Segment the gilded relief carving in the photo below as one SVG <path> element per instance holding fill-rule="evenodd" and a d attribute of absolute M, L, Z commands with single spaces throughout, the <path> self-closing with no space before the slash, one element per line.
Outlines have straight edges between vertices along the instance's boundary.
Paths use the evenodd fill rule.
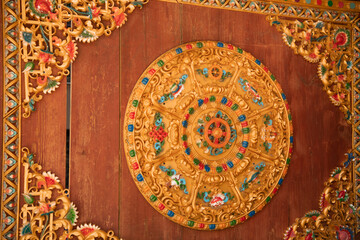
<path fill-rule="evenodd" d="M 293 143 L 291 117 L 285 95 L 269 70 L 257 59 L 235 46 L 219 42 L 195 42 L 180 46 L 162 55 L 145 71 L 136 85 L 130 98 L 126 112 L 124 137 L 126 153 L 130 171 L 141 192 L 154 208 L 170 219 L 184 226 L 204 230 L 223 229 L 244 221 L 262 209 L 281 185 L 289 164 Z"/>

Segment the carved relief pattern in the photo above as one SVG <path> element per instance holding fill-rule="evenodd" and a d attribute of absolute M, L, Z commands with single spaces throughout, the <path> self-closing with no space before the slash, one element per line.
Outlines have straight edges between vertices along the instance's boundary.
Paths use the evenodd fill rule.
<path fill-rule="evenodd" d="M 126 154 L 130 170 L 137 185 L 144 196 L 153 207 L 168 218 L 184 226 L 202 230 L 223 229 L 244 221 L 262 209 L 271 199 L 282 183 L 290 161 L 293 143 L 291 117 L 285 95 L 269 70 L 257 59 L 235 46 L 219 42 L 195 42 L 180 46 L 166 53 L 153 62 L 140 78 L 131 95 L 126 112 L 124 137 Z"/>
<path fill-rule="evenodd" d="M 291 18 L 313 20 L 319 20 L 327 22 L 339 23 L 350 23 L 357 17 L 359 5 L 355 2 L 346 2 L 346 8 L 340 7 L 338 2 L 332 1 L 317 1 L 316 6 L 313 1 L 307 1 L 298 6 L 299 0 L 294 0 L 295 3 L 285 0 L 265 1 L 231 0 L 182 0 L 178 1 L 172 0 L 161 0 L 166 1 L 201 6 L 215 8 L 226 9 L 244 12 L 249 12 L 268 15 L 276 15 Z M 323 4 L 328 4 L 331 2 L 332 9 L 327 6 L 327 8 L 318 8 Z M 343 1 L 341 5 L 345 5 Z"/>
<path fill-rule="evenodd" d="M 352 154 L 348 154 L 348 158 L 343 167 L 336 168 L 331 174 L 330 177 L 325 184 L 325 187 L 321 195 L 320 204 L 320 211 L 315 210 L 307 213 L 304 217 L 296 220 L 287 230 L 284 235 L 284 240 L 297 239 L 306 239 L 310 240 L 315 239 L 336 239 L 343 240 L 347 239 L 351 240 L 355 239 L 356 217 L 356 208 L 354 205 L 354 197 L 352 178 L 352 161 L 356 161 L 355 160 Z"/>
<path fill-rule="evenodd" d="M 43 95 L 55 91 L 59 86 L 61 80 L 70 73 L 68 69 L 70 63 L 75 60 L 77 53 L 77 45 L 76 40 L 82 42 L 92 42 L 104 35 L 108 36 L 114 30 L 122 26 L 127 21 L 127 15 L 131 13 L 136 7 L 140 7 L 148 1 L 146 0 L 101 0 L 93 1 L 83 0 L 79 1 L 61 0 L 52 1 L 50 0 L 31 0 L 29 1 L 21 0 L 21 22 L 20 27 L 21 49 L 21 54 L 22 60 L 26 63 L 23 69 L 25 88 L 25 94 L 23 102 L 24 117 L 28 117 L 35 108 L 35 103 L 42 99 Z"/>
<path fill-rule="evenodd" d="M 345 115 L 346 120 L 351 124 L 352 118 L 351 90 L 353 75 L 353 52 L 351 42 L 351 30 L 346 26 L 326 23 L 321 21 L 314 21 L 308 20 L 301 22 L 297 20 L 286 20 L 275 17 L 267 17 L 271 25 L 275 26 L 282 33 L 285 44 L 294 50 L 295 54 L 300 54 L 306 60 L 312 63 L 318 63 L 318 75 L 324 86 L 324 89 L 332 103 L 340 108 Z"/>
<path fill-rule="evenodd" d="M 3 40 L 4 52 L 3 65 L 4 69 L 3 80 L 3 123 L 3 145 L 2 168 L 2 180 L 1 211 L 1 237 L 7 239 L 15 239 L 17 227 L 18 192 L 18 178 L 20 173 L 18 169 L 19 157 L 18 150 L 20 139 L 20 129 L 19 110 L 21 95 L 19 77 L 20 73 L 19 44 L 19 37 L 18 33 L 19 25 L 17 18 L 19 11 L 16 1 L 6 1 L 1 3 L 3 4 Z"/>
<path fill-rule="evenodd" d="M 352 99 L 354 105 L 353 109 L 354 113 L 354 121 L 352 125 L 353 133 L 353 150 L 356 156 L 360 156 L 360 69 L 359 65 L 360 61 L 360 22 L 358 18 L 357 20 L 353 25 L 353 39 L 354 59 L 354 64 L 353 97 L 353 101 Z M 353 164 L 353 184 L 355 196 L 354 200 L 357 211 L 356 210 L 357 218 L 357 227 L 356 231 L 359 232 L 360 228 L 360 161 L 357 157 Z"/>
<path fill-rule="evenodd" d="M 23 198 L 25 203 L 22 207 L 19 215 L 21 228 L 20 229 L 20 239 L 98 239 L 106 239 L 113 240 L 118 239 L 113 231 L 105 232 L 95 225 L 90 224 L 86 224 L 79 226 L 75 229 L 78 213 L 74 203 L 70 202 L 68 189 L 64 189 L 60 183 L 60 181 L 52 172 L 39 172 L 43 168 L 34 161 L 34 155 L 30 153 L 26 147 L 21 150 L 23 154 L 22 158 L 24 169 L 24 189 Z"/>

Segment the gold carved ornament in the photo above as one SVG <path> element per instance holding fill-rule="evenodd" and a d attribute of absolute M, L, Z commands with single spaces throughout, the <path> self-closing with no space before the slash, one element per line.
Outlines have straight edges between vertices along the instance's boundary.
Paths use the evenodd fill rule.
<path fill-rule="evenodd" d="M 91 43 L 103 35 L 109 36 L 114 30 L 120 27 L 126 22 L 128 14 L 132 13 L 135 8 L 147 3 L 147 0 L 112 0 L 80 1 L 60 0 L 54 1 L 28 0 L 30 1 L 21 0 L 20 30 L 21 46 L 21 57 L 25 64 L 23 71 L 24 75 L 25 90 L 25 94 L 22 106 L 24 111 L 23 116 L 28 118 L 35 109 L 35 103 L 42 99 L 42 94 L 47 94 L 53 92 L 59 85 L 62 79 L 70 73 L 68 66 L 75 60 L 77 53 L 77 41 Z"/>
<path fill-rule="evenodd" d="M 349 124 L 352 122 L 352 105 L 351 101 L 353 73 L 353 49 L 351 43 L 351 30 L 345 25 L 338 25 L 325 22 L 308 20 L 304 21 L 279 19 L 279 17 L 270 16 L 266 19 L 282 33 L 284 42 L 297 54 L 303 56 L 306 61 L 313 63 L 318 63 L 318 75 L 324 86 L 324 89 L 332 103 L 340 108 Z"/>
<path fill-rule="evenodd" d="M 293 143 L 291 117 L 285 95 L 272 74 L 260 61 L 241 49 L 230 44 L 209 42 L 194 42 L 182 45 L 167 52 L 154 61 L 145 71 L 135 86 L 127 106 L 124 123 L 124 140 L 127 162 L 133 178 L 142 194 L 157 211 L 173 221 L 190 228 L 201 230 L 223 229 L 245 221 L 263 208 L 271 199 L 281 185 L 286 174 L 292 150 Z"/>
<path fill-rule="evenodd" d="M 52 172 L 39 172 L 43 168 L 34 161 L 34 155 L 29 152 L 28 148 L 22 148 L 22 163 L 24 167 L 24 190 L 23 197 L 25 202 L 21 209 L 20 216 L 20 239 L 58 239 L 62 240 L 71 239 L 106 239 L 113 240 L 120 239 L 115 236 L 113 231 L 104 232 L 97 226 L 90 224 L 84 224 L 75 228 L 78 216 L 78 212 L 74 204 L 69 200 L 69 190 L 62 187 L 58 178 Z"/>

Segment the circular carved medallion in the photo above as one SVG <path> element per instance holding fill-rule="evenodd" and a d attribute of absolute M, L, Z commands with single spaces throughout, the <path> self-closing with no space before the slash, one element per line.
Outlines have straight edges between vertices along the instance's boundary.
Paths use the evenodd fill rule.
<path fill-rule="evenodd" d="M 125 151 L 130 171 L 140 191 L 151 205 L 159 212 L 173 221 L 191 228 L 205 230 L 223 229 L 245 221 L 263 208 L 272 198 L 282 183 L 288 167 L 293 143 L 291 117 L 285 96 L 275 78 L 262 63 L 251 55 L 232 45 L 219 42 L 193 42 L 178 47 L 165 53 L 153 62 L 143 74 L 135 86 L 127 106 L 124 127 L 124 135 Z"/>

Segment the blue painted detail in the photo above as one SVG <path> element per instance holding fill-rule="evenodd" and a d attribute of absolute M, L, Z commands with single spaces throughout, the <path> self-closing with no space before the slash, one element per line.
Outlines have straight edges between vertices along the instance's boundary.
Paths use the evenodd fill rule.
<path fill-rule="evenodd" d="M 233 168 L 234 165 L 232 161 L 228 161 L 227 164 L 230 168 Z"/>
<path fill-rule="evenodd" d="M 182 49 L 181 48 L 177 48 L 176 51 L 177 55 L 178 54 L 182 53 Z"/>
<path fill-rule="evenodd" d="M 133 132 L 134 128 L 133 124 L 129 124 L 128 126 L 128 130 L 129 132 Z"/>
<path fill-rule="evenodd" d="M 209 165 L 205 165 L 205 167 L 204 167 L 206 172 L 209 172 L 210 170 L 210 169 Z"/>
<path fill-rule="evenodd" d="M 293 136 L 291 136 L 290 139 L 290 143 L 293 143 Z"/>
<path fill-rule="evenodd" d="M 143 178 L 142 174 L 139 173 L 136 178 L 137 178 L 138 181 L 141 182 L 145 179 Z"/>
<path fill-rule="evenodd" d="M 209 227 L 210 230 L 212 230 L 216 228 L 216 225 L 214 224 L 210 224 Z"/>
<path fill-rule="evenodd" d="M 286 100 L 286 97 L 284 93 L 281 93 L 283 100 Z"/>
<path fill-rule="evenodd" d="M 283 178 L 281 178 L 278 183 L 280 186 L 283 182 Z"/>
<path fill-rule="evenodd" d="M 170 209 L 167 214 L 169 217 L 173 217 L 174 215 L 174 211 L 173 213 Z"/>
<path fill-rule="evenodd" d="M 247 215 L 250 217 L 254 216 L 256 212 L 254 210 L 252 211 Z"/>
<path fill-rule="evenodd" d="M 187 128 L 188 123 L 187 122 L 185 119 L 182 123 L 183 127 L 186 128 Z"/>
<path fill-rule="evenodd" d="M 148 82 L 150 80 L 146 77 L 142 79 L 142 82 L 145 86 Z"/>
<path fill-rule="evenodd" d="M 259 66 L 261 64 L 260 60 L 256 59 L 255 63 L 256 62 Z"/>
<path fill-rule="evenodd" d="M 242 141 L 242 146 L 245 148 L 249 147 L 248 146 L 248 142 L 246 141 Z"/>
<path fill-rule="evenodd" d="M 205 102 L 201 99 L 199 99 L 198 101 L 198 105 L 200 108 L 203 104 Z"/>
<path fill-rule="evenodd" d="M 225 45 L 221 42 L 218 42 L 217 45 L 219 47 L 223 47 Z"/>
<path fill-rule="evenodd" d="M 191 148 L 187 148 L 185 151 L 186 154 L 189 155 L 190 155 L 191 150 L 189 149 Z"/>
<path fill-rule="evenodd" d="M 244 115 L 240 115 L 238 118 L 240 122 L 242 122 L 246 120 L 246 116 Z"/>
<path fill-rule="evenodd" d="M 222 104 L 226 104 L 228 100 L 227 99 L 226 97 L 223 97 L 221 101 Z"/>

